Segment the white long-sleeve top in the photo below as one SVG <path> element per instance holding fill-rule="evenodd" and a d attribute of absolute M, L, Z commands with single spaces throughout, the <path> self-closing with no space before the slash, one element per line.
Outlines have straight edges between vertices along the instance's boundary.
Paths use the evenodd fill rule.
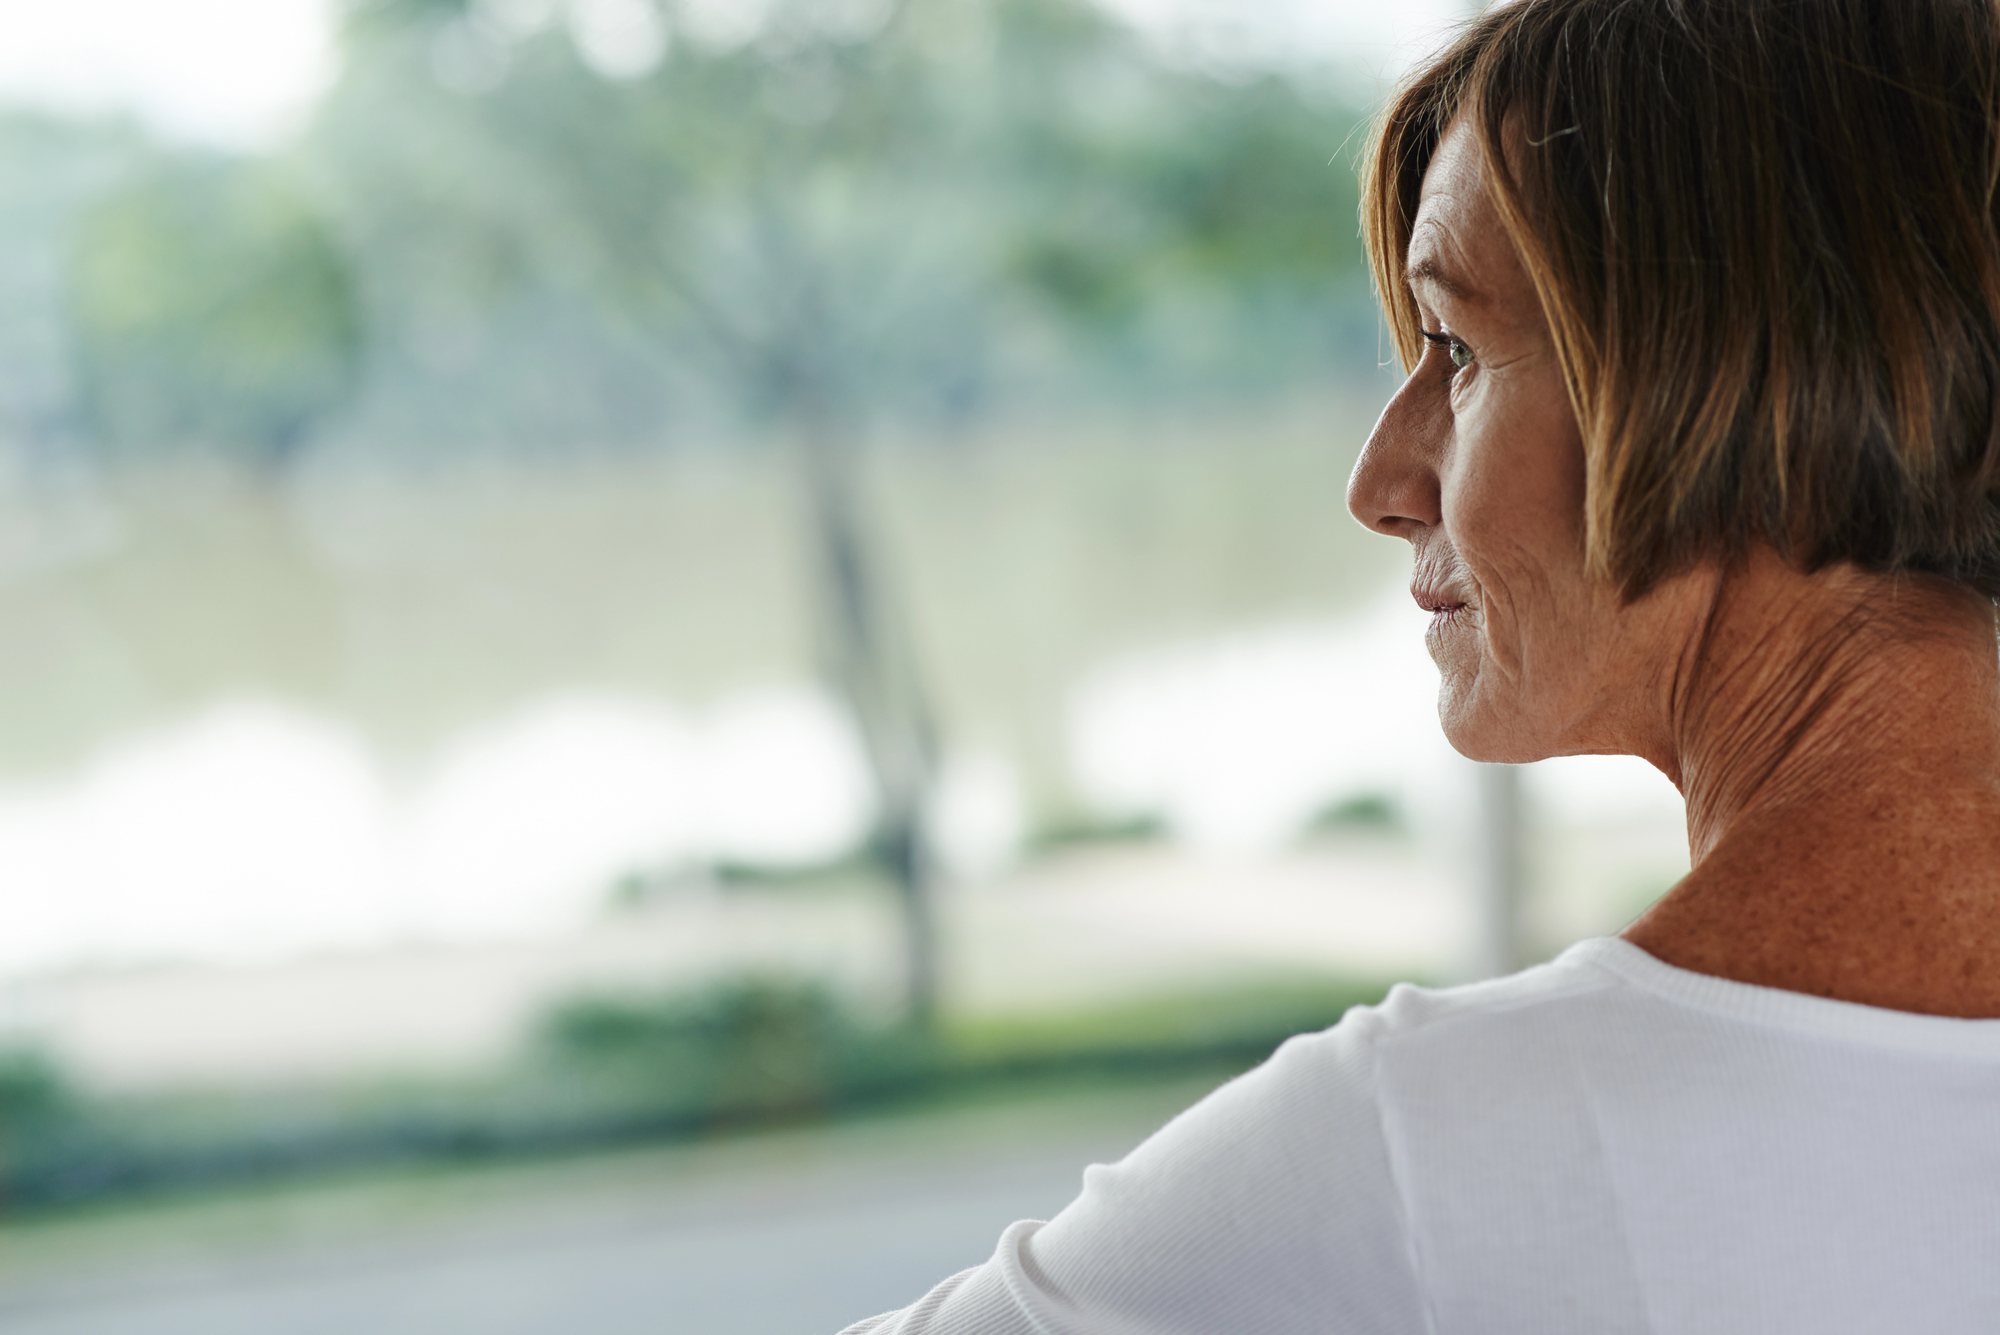
<path fill-rule="evenodd" d="M 947 1279 L 912 1307 L 851 1326 L 847 1335 L 1555 1335 L 1785 1335 L 2000 1334 L 2000 1024 L 1895 1012 L 1730 982 L 1675 969 L 1618 939 L 1595 939 L 1509 979 L 1440 991 L 1399 985 L 1379 1007 L 1357 1008 L 1330 1030 L 1289 1040 L 1267 1064 L 1217 1090 L 1114 1165 L 1088 1168 L 1080 1197 L 1051 1221 L 1012 1225 L 987 1263 Z"/>

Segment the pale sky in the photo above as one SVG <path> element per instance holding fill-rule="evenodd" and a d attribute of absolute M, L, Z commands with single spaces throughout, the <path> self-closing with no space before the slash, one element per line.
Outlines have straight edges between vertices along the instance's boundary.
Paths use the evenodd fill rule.
<path fill-rule="evenodd" d="M 130 110 L 171 136 L 248 146 L 280 137 L 289 123 L 325 88 L 334 73 L 333 0 L 0 0 L 0 99 L 66 111 Z"/>
<path fill-rule="evenodd" d="M 1220 63 L 1285 64 L 1303 59 L 1333 59 L 1357 74 L 1390 80 L 1434 46 L 1449 26 L 1470 16 L 1480 5 L 1474 0 L 1097 0 L 1102 7 L 1200 57 L 1206 55 Z"/>
<path fill-rule="evenodd" d="M 277 140 L 334 76 L 334 0 L 0 0 L 0 99 L 68 111 L 129 110 L 170 136 L 248 147 Z M 1444 24 L 1469 12 L 1465 0 L 1101 0 L 1111 9 L 1193 55 L 1230 63 L 1284 58 L 1302 51 L 1339 55 L 1366 74 L 1394 74 L 1433 41 Z"/>

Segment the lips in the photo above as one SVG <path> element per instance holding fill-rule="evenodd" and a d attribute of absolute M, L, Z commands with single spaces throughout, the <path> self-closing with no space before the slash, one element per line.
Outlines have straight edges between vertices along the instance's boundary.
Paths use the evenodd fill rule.
<path fill-rule="evenodd" d="M 1433 530 L 1418 537 L 1409 587 L 1414 601 L 1433 617 L 1432 632 L 1457 623 L 1461 614 L 1469 614 L 1472 595 L 1477 585 L 1448 540 Z"/>
<path fill-rule="evenodd" d="M 1412 588 L 1412 595 L 1419 606 L 1427 612 L 1434 614 L 1452 614 L 1463 610 L 1467 605 L 1465 600 L 1446 591 L 1423 588 Z"/>

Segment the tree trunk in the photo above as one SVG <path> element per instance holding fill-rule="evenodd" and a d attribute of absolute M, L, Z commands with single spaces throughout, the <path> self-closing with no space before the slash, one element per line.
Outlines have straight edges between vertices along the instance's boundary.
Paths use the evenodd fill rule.
<path fill-rule="evenodd" d="M 822 394 L 800 395 L 798 423 L 830 671 L 858 726 L 872 773 L 878 805 L 875 850 L 896 887 L 904 930 L 905 1004 L 912 1023 L 927 1027 L 934 1018 L 939 987 L 938 936 L 934 901 L 934 869 L 928 830 L 935 748 L 929 712 L 904 627 L 894 614 L 872 551 L 855 483 L 856 450 L 853 430 Z"/>

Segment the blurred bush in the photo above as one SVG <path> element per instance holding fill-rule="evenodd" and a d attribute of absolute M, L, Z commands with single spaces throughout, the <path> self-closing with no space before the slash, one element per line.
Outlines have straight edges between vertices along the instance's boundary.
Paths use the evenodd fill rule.
<path fill-rule="evenodd" d="M 0 1209 L 46 1199 L 89 1194 L 102 1183 L 101 1144 L 90 1107 L 68 1085 L 55 1063 L 39 1052 L 18 1049 L 0 1052 Z"/>
<path fill-rule="evenodd" d="M 1292 1034 L 1333 1024 L 1350 1005 L 1378 1001 L 1385 986 L 1361 980 L 1298 981 L 1173 996 L 1101 1009 L 952 1024 L 929 1030 L 857 1012 L 833 991 L 809 979 L 730 978 L 691 992 L 581 996 L 553 1005 L 515 1063 L 480 1078 L 395 1082 L 367 1088 L 113 1098 L 79 1095 L 46 1060 L 23 1053 L 0 1060 L 0 1209 L 38 1208 L 142 1190 L 185 1189 L 349 1166 L 565 1150 L 638 1139 L 673 1138 L 858 1111 L 888 1102 L 974 1096 L 984 1087 L 1036 1081 L 1089 1082 L 1247 1069 Z"/>
<path fill-rule="evenodd" d="M 539 1058 L 552 1066 L 552 1082 L 602 1106 L 635 1100 L 655 1117 L 701 1123 L 820 1112 L 848 1100 L 928 1076 L 939 1064 L 934 1042 L 926 1035 L 902 1026 L 864 1023 L 829 990 L 817 983 L 776 979 L 727 980 L 703 992 L 650 999 L 597 997 L 571 1001 L 556 1008 L 542 1029 Z"/>
<path fill-rule="evenodd" d="M 32 1156 L 51 1132 L 62 1124 L 70 1110 L 68 1093 L 52 1063 L 38 1054 L 22 1051 L 0 1053 L 0 1163 L 13 1163 Z"/>

